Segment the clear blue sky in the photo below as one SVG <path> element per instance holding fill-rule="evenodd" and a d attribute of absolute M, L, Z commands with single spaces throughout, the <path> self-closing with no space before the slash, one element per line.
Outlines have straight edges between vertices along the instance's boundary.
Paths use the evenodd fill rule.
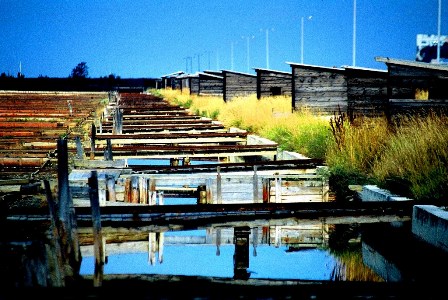
<path fill-rule="evenodd" d="M 89 69 L 89 77 L 99 77 L 114 74 L 124 78 L 157 77 L 180 70 L 187 71 L 232 69 L 232 52 L 233 56 L 233 71 L 248 72 L 247 37 L 250 37 L 249 48 L 249 72 L 253 73 L 253 68 L 267 68 L 282 71 L 291 71 L 290 66 L 286 62 L 301 62 L 301 18 L 304 17 L 304 63 L 325 66 L 352 65 L 353 13 L 353 0 L 197 0 L 193 1 L 139 0 L 126 1 L 106 0 L 0 0 L 0 71 L 16 76 L 21 62 L 22 72 L 27 78 L 40 76 L 67 77 L 79 62 L 85 61 Z M 356 27 L 356 66 L 371 68 L 385 69 L 385 65 L 374 60 L 374 56 L 385 56 L 398 59 L 415 60 L 417 34 L 437 34 L 438 0 L 357 0 Z M 448 0 L 442 0 L 441 35 L 448 34 Z M 266 55 L 266 44 L 269 48 L 268 65 Z"/>

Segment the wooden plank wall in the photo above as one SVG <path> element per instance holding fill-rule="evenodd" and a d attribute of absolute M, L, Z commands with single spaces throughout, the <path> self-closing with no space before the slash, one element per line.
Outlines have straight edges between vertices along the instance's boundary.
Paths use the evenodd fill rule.
<path fill-rule="evenodd" d="M 204 74 L 199 74 L 199 82 L 198 95 L 223 95 L 223 78 L 221 77 Z"/>
<path fill-rule="evenodd" d="M 198 94 L 199 92 L 199 77 L 195 76 L 196 77 L 189 77 L 190 94 Z"/>
<path fill-rule="evenodd" d="M 389 117 L 400 114 L 410 114 L 421 113 L 425 114 L 430 111 L 438 112 L 444 114 L 448 113 L 448 82 L 448 70 L 438 70 L 426 68 L 419 68 L 414 66 L 410 66 L 394 64 L 388 64 L 389 74 L 389 101 L 387 111 Z M 426 99 L 418 99 L 418 90 L 424 91 L 428 94 Z"/>
<path fill-rule="evenodd" d="M 223 97 L 225 102 L 230 101 L 234 97 L 243 96 L 247 96 L 256 93 L 257 89 L 257 79 L 256 75 L 247 74 L 228 71 L 223 71 L 224 85 L 223 90 L 224 94 Z"/>
<path fill-rule="evenodd" d="M 351 68 L 346 68 L 347 91 L 348 107 L 348 113 L 350 120 L 354 120 L 358 116 L 376 117 L 384 115 L 388 100 L 387 91 L 387 72 L 376 70 L 367 70 Z"/>
<path fill-rule="evenodd" d="M 278 71 L 261 69 L 256 69 L 257 77 L 257 98 L 266 97 L 276 95 L 292 95 L 292 74 Z"/>
<path fill-rule="evenodd" d="M 293 110 L 299 110 L 303 108 L 310 109 L 316 113 L 329 114 L 333 114 L 338 111 L 347 112 L 347 86 L 345 74 L 345 70 L 338 68 L 326 68 L 314 66 L 300 65 L 292 65 L 293 81 Z"/>

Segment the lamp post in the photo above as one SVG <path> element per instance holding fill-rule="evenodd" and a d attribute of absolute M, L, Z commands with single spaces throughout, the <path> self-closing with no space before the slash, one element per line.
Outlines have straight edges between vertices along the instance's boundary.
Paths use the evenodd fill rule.
<path fill-rule="evenodd" d="M 437 51 L 437 61 L 438 65 L 440 62 L 440 48 L 441 40 L 440 42 L 441 34 L 441 9 L 442 3 L 441 5 L 442 0 L 438 0 L 438 34 Z"/>
<path fill-rule="evenodd" d="M 352 66 L 355 66 L 356 62 L 356 0 L 353 0 L 353 42 L 352 62 Z"/>
<path fill-rule="evenodd" d="M 246 41 L 246 45 L 247 49 L 246 53 L 247 67 L 247 71 L 249 74 L 250 70 L 250 39 L 252 39 L 255 37 L 253 36 L 242 36 L 243 40 L 245 37 Z"/>
<path fill-rule="evenodd" d="M 301 64 L 303 64 L 304 60 L 304 17 L 301 17 Z M 312 16 L 308 16 L 307 20 L 311 20 Z"/>

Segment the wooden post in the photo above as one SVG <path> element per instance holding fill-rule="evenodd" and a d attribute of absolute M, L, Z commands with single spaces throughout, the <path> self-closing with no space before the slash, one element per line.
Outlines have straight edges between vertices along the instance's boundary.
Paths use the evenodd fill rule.
<path fill-rule="evenodd" d="M 217 166 L 217 202 L 218 204 L 222 204 L 222 183 L 220 171 L 220 166 Z"/>
<path fill-rule="evenodd" d="M 275 179 L 275 201 L 276 203 L 280 203 L 281 201 L 281 195 L 282 191 L 281 184 L 281 178 L 280 176 L 276 176 Z"/>
<path fill-rule="evenodd" d="M 124 201 L 124 202 L 129 203 L 131 202 L 131 182 L 130 178 L 126 178 L 125 183 Z"/>
<path fill-rule="evenodd" d="M 258 193 L 258 180 L 257 167 L 255 164 L 253 168 L 254 169 L 253 182 L 253 197 L 254 203 L 258 202 L 259 198 Z"/>
<path fill-rule="evenodd" d="M 211 204 L 213 203 L 212 186 L 212 178 L 208 178 L 207 180 L 206 178 L 206 202 L 207 204 Z"/>
<path fill-rule="evenodd" d="M 49 209 L 49 214 L 52 233 L 52 237 L 51 243 L 54 250 L 54 254 L 56 258 L 55 262 L 53 261 L 56 265 L 52 267 L 50 265 L 50 270 L 53 270 L 49 275 L 52 287 L 64 287 L 64 272 L 62 251 L 60 242 L 60 238 L 58 230 L 57 221 L 57 216 L 56 205 L 53 199 L 52 194 L 48 180 L 44 180 L 44 186 Z"/>
<path fill-rule="evenodd" d="M 207 202 L 207 198 L 206 185 L 199 185 L 197 188 L 197 204 L 206 204 Z"/>
<path fill-rule="evenodd" d="M 81 262 L 81 255 L 79 241 L 77 233 L 77 227 L 75 213 L 69 187 L 68 172 L 68 158 L 67 139 L 57 139 L 58 160 L 57 164 L 58 170 L 58 197 L 59 201 L 58 210 L 58 217 L 59 233 L 61 240 L 61 244 L 65 274 L 65 282 L 67 286 L 73 279 L 79 275 L 79 273 Z"/>
<path fill-rule="evenodd" d="M 96 130 L 95 125 L 96 124 L 92 123 L 91 130 L 91 146 L 90 159 L 93 160 L 95 159 L 95 148 Z"/>
<path fill-rule="evenodd" d="M 164 205 L 164 197 L 163 199 L 164 195 L 164 193 L 165 192 L 161 191 L 159 193 L 159 203 L 157 204 L 162 205 Z"/>
<path fill-rule="evenodd" d="M 92 210 L 92 218 L 94 242 L 94 249 L 95 261 L 93 283 L 94 287 L 102 286 L 102 282 L 104 274 L 104 252 L 101 222 L 100 208 L 98 194 L 98 184 L 97 171 L 91 171 L 91 176 L 89 179 L 89 185 L 90 189 L 89 191 L 91 208 Z"/>
<path fill-rule="evenodd" d="M 111 139 L 108 139 L 106 140 L 107 144 L 104 154 L 104 159 L 107 161 L 113 161 L 113 157 L 112 148 Z"/>
<path fill-rule="evenodd" d="M 115 183 L 115 179 L 113 175 L 106 175 L 106 185 L 108 193 L 108 201 L 112 202 L 116 202 L 116 198 Z"/>
<path fill-rule="evenodd" d="M 183 160 L 183 165 L 190 165 L 191 162 L 189 157 L 185 157 Z"/>
<path fill-rule="evenodd" d="M 157 195 L 156 190 L 156 181 L 154 178 L 150 178 L 148 183 L 149 189 L 148 204 L 151 205 L 156 205 L 156 199 Z"/>
<path fill-rule="evenodd" d="M 131 179 L 131 203 L 139 203 L 139 178 L 136 176 L 132 176 Z"/>
<path fill-rule="evenodd" d="M 79 136 L 78 135 L 75 139 L 77 150 L 77 158 L 80 159 L 84 159 L 84 150 Z"/>
<path fill-rule="evenodd" d="M 140 176 L 139 179 L 139 203 L 144 204 L 148 204 L 148 189 L 147 178 Z"/>
<path fill-rule="evenodd" d="M 270 188 L 269 184 L 270 180 L 269 178 L 264 178 L 262 179 L 263 191 L 263 203 L 269 203 L 270 201 Z"/>

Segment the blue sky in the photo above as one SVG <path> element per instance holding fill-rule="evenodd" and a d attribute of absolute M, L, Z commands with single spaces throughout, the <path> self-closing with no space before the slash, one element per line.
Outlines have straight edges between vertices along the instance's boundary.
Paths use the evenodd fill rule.
<path fill-rule="evenodd" d="M 114 74 L 124 78 L 157 77 L 180 70 L 191 72 L 222 69 L 253 73 L 253 68 L 268 68 L 281 71 L 291 71 L 290 66 L 286 62 L 301 62 L 301 18 L 304 17 L 303 63 L 325 66 L 336 66 L 351 65 L 353 56 L 353 0 L 197 0 L 193 1 L 139 0 L 128 1 L 108 0 L 81 0 L 77 1 L 59 0 L 0 0 L 0 73 L 4 72 L 15 76 L 21 64 L 23 74 L 28 78 L 41 76 L 58 77 L 67 77 L 79 62 L 85 61 L 89 69 L 89 77 L 99 77 Z M 356 66 L 369 68 L 386 69 L 385 65 L 375 61 L 374 56 L 385 56 L 399 59 L 416 60 L 416 34 L 437 34 L 438 0 L 356 0 Z M 448 34 L 448 0 L 442 0 L 441 35 Z M 249 51 L 247 51 L 247 37 L 249 37 Z"/>

